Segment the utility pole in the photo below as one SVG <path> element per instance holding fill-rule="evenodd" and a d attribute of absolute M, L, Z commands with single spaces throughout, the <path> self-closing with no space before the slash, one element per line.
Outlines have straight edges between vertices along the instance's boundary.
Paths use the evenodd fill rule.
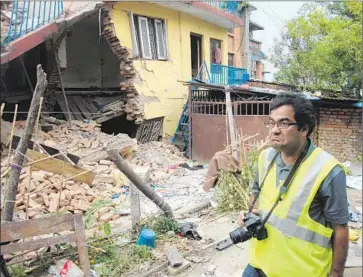
<path fill-rule="evenodd" d="M 241 27 L 242 35 L 241 33 L 242 39 L 242 46 L 243 44 L 242 56 L 243 68 L 247 68 L 247 73 L 251 74 L 250 70 L 251 66 L 250 59 L 249 40 L 249 28 L 250 18 L 249 5 L 247 1 L 245 3 L 245 7 L 243 11 L 242 16 L 244 19 L 244 25 L 242 29 Z"/>

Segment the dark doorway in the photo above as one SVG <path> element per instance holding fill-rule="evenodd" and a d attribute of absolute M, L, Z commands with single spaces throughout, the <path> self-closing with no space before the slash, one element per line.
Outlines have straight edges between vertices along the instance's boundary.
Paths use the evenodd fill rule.
<path fill-rule="evenodd" d="M 137 125 L 132 121 L 127 120 L 125 115 L 122 115 L 101 123 L 101 131 L 110 134 L 112 134 L 116 135 L 120 133 L 124 133 L 128 135 L 132 138 L 135 138 L 136 136 L 137 129 L 139 125 Z"/>
<path fill-rule="evenodd" d="M 192 78 L 195 78 L 198 74 L 199 68 L 201 67 L 202 61 L 202 35 L 192 34 L 190 35 L 191 41 L 191 60 L 192 74 Z"/>

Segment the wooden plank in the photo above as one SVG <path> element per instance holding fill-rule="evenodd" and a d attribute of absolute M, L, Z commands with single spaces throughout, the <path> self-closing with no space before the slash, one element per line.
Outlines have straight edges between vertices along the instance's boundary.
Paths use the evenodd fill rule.
<path fill-rule="evenodd" d="M 57 97 L 56 100 L 62 112 L 65 116 L 67 118 L 68 118 L 67 114 L 68 114 L 67 108 L 65 104 L 63 99 L 61 97 Z M 72 112 L 70 112 L 70 116 L 71 120 L 75 120 L 75 117 Z"/>
<path fill-rule="evenodd" d="M 98 108 L 95 105 L 93 101 L 89 98 L 86 98 L 85 96 L 84 101 L 89 105 L 87 105 L 88 107 L 92 113 L 96 113 L 98 112 Z"/>
<path fill-rule="evenodd" d="M 20 239 L 36 236 L 53 233 L 57 233 L 63 231 L 74 230 L 74 223 L 73 221 L 74 215 L 70 214 L 66 214 L 62 215 L 58 215 L 45 218 L 17 222 L 1 223 L 1 242 L 9 242 Z"/>
<path fill-rule="evenodd" d="M 44 159 L 38 162 L 31 164 L 36 168 L 57 174 L 59 174 L 71 179 L 85 183 L 92 184 L 96 174 L 80 167 L 73 165 L 71 165 L 63 161 L 57 160 L 59 159 L 51 158 L 45 159 L 47 156 L 35 151 L 28 149 L 26 155 L 26 156 L 30 157 L 33 161 Z M 75 175 L 79 175 L 73 178 L 71 178 Z M 80 173 L 84 172 L 84 174 Z"/>
<path fill-rule="evenodd" d="M 75 234 L 80 263 L 85 276 L 91 276 L 90 265 L 90 263 L 88 255 L 86 238 L 85 234 L 85 230 L 83 220 L 83 216 L 81 215 L 75 215 L 74 218 Z"/>
<path fill-rule="evenodd" d="M 71 111 L 76 119 L 77 120 L 83 121 L 84 117 L 82 116 L 81 112 L 77 106 L 74 102 L 74 101 L 73 97 L 69 97 L 68 105 Z"/>
<path fill-rule="evenodd" d="M 140 224 L 141 213 L 140 202 L 140 194 L 138 189 L 135 185 L 130 182 L 129 184 L 130 192 L 131 212 L 132 231 L 135 236 L 136 236 L 138 228 L 139 228 Z"/>
<path fill-rule="evenodd" d="M 84 99 L 84 98 L 79 96 L 76 96 L 72 97 L 74 100 L 74 102 L 81 111 L 84 117 L 86 118 L 90 118 L 92 116 L 92 112 L 89 110 L 87 102 L 86 105 Z"/>
<path fill-rule="evenodd" d="M 21 251 L 30 251 L 39 249 L 43 247 L 47 247 L 58 244 L 63 243 L 75 242 L 76 238 L 75 233 L 71 233 L 73 234 L 69 234 L 40 239 L 24 242 L 15 243 L 1 246 L 1 255 L 3 255 L 11 253 L 15 253 Z"/>
<path fill-rule="evenodd" d="M 52 147 L 41 144 L 39 144 L 48 154 L 52 156 L 57 154 L 61 152 L 59 150 Z M 80 157 L 77 156 L 69 153 L 66 156 L 75 164 L 79 163 Z M 20 140 L 20 137 L 15 135 L 14 135 L 12 143 L 12 149 L 16 149 L 17 146 Z M 58 155 L 53 158 L 59 159 L 57 160 L 67 161 L 67 157 L 66 159 L 63 155 Z M 33 149 L 34 142 L 30 140 L 28 144 L 28 149 Z"/>

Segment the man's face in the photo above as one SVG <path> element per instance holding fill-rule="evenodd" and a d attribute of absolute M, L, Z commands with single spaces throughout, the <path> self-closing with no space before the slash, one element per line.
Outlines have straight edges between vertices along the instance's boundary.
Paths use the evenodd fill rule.
<path fill-rule="evenodd" d="M 296 124 L 294 108 L 290 105 L 285 105 L 271 111 L 270 116 L 270 121 L 276 124 L 270 129 L 269 136 L 270 142 L 272 147 L 278 150 L 288 152 L 293 152 L 298 151 L 306 137 L 307 131 L 303 130 L 298 130 L 296 125 L 289 125 L 292 124 Z M 280 125 L 280 128 L 277 126 Z"/>

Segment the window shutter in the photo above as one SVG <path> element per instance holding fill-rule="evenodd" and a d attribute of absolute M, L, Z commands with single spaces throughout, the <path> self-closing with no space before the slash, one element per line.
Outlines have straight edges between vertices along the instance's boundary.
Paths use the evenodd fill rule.
<path fill-rule="evenodd" d="M 140 40 L 141 49 L 142 55 L 143 58 L 150 59 L 152 58 L 151 47 L 150 41 L 150 37 L 147 18 L 143 17 L 138 17 L 139 28 Z"/>
<path fill-rule="evenodd" d="M 165 44 L 166 46 L 165 39 L 163 26 L 163 22 L 160 20 L 155 19 L 155 25 L 157 44 L 157 54 L 159 59 L 166 59 L 166 49 Z"/>
<path fill-rule="evenodd" d="M 133 57 L 139 57 L 140 53 L 139 48 L 137 42 L 135 27 L 134 21 L 134 17 L 132 11 L 130 11 L 128 12 L 130 28 L 132 43 L 133 53 Z"/>

